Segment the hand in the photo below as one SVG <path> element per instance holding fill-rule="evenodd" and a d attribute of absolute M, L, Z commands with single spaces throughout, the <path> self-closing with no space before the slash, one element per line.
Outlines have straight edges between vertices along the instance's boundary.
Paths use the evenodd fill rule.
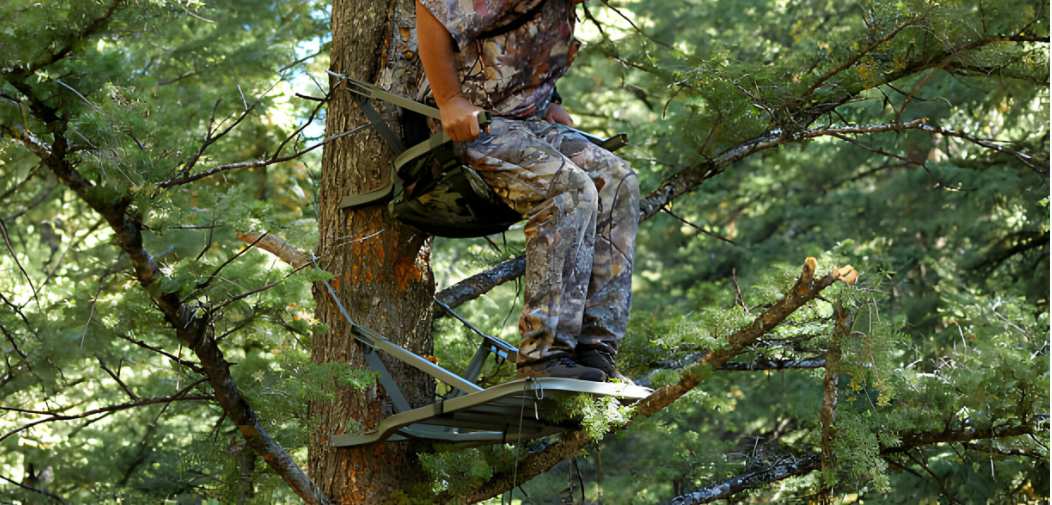
<path fill-rule="evenodd" d="M 481 132 L 478 120 L 478 114 L 484 110 L 478 107 L 462 96 L 457 96 L 442 104 L 439 105 L 441 122 L 445 133 L 455 142 L 468 142 L 477 138 Z"/>
<path fill-rule="evenodd" d="M 559 104 L 552 103 L 549 107 L 545 114 L 544 119 L 549 122 L 562 124 L 568 126 L 574 126 L 574 122 L 572 118 L 564 108 Z"/>

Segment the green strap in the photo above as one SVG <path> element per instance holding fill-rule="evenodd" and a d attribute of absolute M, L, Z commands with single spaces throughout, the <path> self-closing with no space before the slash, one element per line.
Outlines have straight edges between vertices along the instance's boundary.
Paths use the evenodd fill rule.
<path fill-rule="evenodd" d="M 402 108 L 416 112 L 435 119 L 440 119 L 440 114 L 438 109 L 401 96 L 390 93 L 377 86 L 350 78 L 347 76 L 332 71 L 328 71 L 329 74 L 337 78 L 346 82 L 348 90 L 367 99 L 379 99 L 393 104 Z"/>
<path fill-rule="evenodd" d="M 353 193 L 346 196 L 340 201 L 340 208 L 342 209 L 358 207 L 374 203 L 387 197 L 394 189 L 397 176 L 392 169 L 388 183 L 379 189 L 365 193 Z"/>

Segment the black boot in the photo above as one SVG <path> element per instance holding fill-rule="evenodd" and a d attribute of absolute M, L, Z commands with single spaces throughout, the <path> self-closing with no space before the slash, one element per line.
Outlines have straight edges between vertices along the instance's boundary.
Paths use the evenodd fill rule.
<path fill-rule="evenodd" d="M 623 375 L 616 370 L 615 361 L 615 352 L 611 351 L 608 346 L 598 345 L 582 345 L 580 344 L 576 347 L 574 360 L 581 365 L 601 370 L 610 379 L 616 379 L 617 381 L 629 384 L 635 384 L 632 380 Z"/>
<path fill-rule="evenodd" d="M 520 378 L 531 377 L 552 377 L 578 379 L 599 382 L 607 381 L 607 376 L 602 370 L 580 364 L 576 362 L 567 355 L 558 355 L 545 359 L 517 365 L 517 373 Z"/>

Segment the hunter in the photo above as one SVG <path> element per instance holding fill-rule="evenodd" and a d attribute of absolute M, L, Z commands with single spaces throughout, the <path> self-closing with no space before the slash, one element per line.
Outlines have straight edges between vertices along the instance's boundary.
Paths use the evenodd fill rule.
<path fill-rule="evenodd" d="M 622 377 L 615 368 L 615 357 L 626 330 L 630 306 L 633 257 L 639 216 L 638 178 L 625 161 L 599 147 L 571 128 L 573 122 L 556 91 L 556 82 L 571 66 L 580 44 L 573 36 L 576 5 L 584 0 L 417 0 L 416 10 L 419 51 L 431 93 L 440 111 L 442 128 L 461 147 L 465 160 L 508 205 L 525 217 L 526 263 L 524 308 L 518 325 L 522 336 L 517 363 L 519 377 L 563 377 L 599 381 Z M 481 131 L 477 115 L 485 109 L 493 118 L 486 131 Z"/>

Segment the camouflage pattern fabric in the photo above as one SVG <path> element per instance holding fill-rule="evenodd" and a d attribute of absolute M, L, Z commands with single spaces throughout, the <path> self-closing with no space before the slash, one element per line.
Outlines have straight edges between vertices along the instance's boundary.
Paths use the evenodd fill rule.
<path fill-rule="evenodd" d="M 557 79 L 568 71 L 580 44 L 573 36 L 575 18 L 573 0 L 421 0 L 421 2 L 450 33 L 459 48 L 456 64 L 463 95 L 474 104 L 501 116 L 527 118 L 546 110 Z"/>
<path fill-rule="evenodd" d="M 523 338 L 519 347 L 519 363 L 526 364 L 563 353 L 571 355 L 578 344 L 596 345 L 615 353 L 626 329 L 631 299 L 631 277 L 635 240 L 639 216 L 639 192 L 637 178 L 626 162 L 592 143 L 571 128 L 536 118 L 521 120 L 496 118 L 477 140 L 462 145 L 465 159 L 505 203 L 528 218 L 525 229 L 526 245 L 525 300 L 519 328 Z"/>

